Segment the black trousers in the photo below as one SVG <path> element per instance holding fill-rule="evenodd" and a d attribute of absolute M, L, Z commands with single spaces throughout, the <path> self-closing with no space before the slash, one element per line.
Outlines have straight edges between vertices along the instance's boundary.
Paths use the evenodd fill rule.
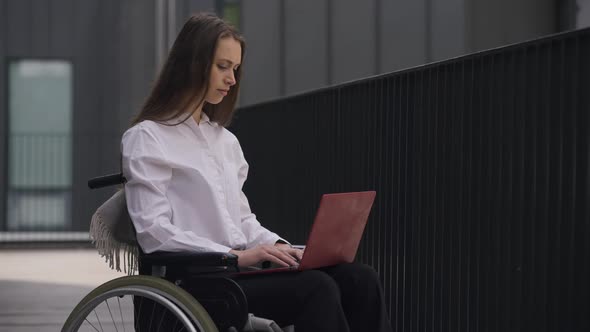
<path fill-rule="evenodd" d="M 349 331 L 353 332 L 370 331 L 380 332 L 391 331 L 391 326 L 386 312 L 383 291 L 376 273 L 373 268 L 366 265 L 353 263 L 300 272 L 291 272 L 245 276 L 235 279 L 245 292 L 248 302 L 249 311 L 257 316 L 271 319 L 281 326 L 285 326 L 295 324 L 295 332 L 312 332 Z"/>

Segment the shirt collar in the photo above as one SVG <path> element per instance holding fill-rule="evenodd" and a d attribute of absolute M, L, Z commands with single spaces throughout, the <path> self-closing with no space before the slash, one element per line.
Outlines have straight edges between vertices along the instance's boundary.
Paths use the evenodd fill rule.
<path fill-rule="evenodd" d="M 185 119 L 186 119 L 188 115 L 189 117 L 186 121 L 190 122 L 195 125 L 197 126 L 201 125 L 205 123 L 210 125 L 213 127 L 218 127 L 219 125 L 215 122 L 210 119 L 203 111 L 201 114 L 201 119 L 200 123 L 197 124 L 197 123 L 193 116 L 188 114 L 189 113 L 184 113 L 177 119 L 181 121 Z"/>
<path fill-rule="evenodd" d="M 201 114 L 202 122 L 208 123 L 213 126 L 217 126 L 217 123 L 214 122 L 210 120 L 210 119 L 205 112 L 202 112 Z"/>

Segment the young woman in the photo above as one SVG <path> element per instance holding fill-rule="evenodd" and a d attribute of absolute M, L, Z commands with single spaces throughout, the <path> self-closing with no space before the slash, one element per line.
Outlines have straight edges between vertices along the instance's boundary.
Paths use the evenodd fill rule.
<path fill-rule="evenodd" d="M 208 251 L 229 252 L 237 255 L 240 267 L 254 265 L 262 261 L 269 261 L 282 266 L 296 265 L 303 252 L 291 247 L 285 239 L 261 226 L 250 209 L 248 201 L 242 190 L 248 170 L 239 142 L 225 127 L 230 123 L 239 89 L 245 45 L 243 38 L 235 29 L 214 15 L 200 14 L 192 17 L 185 23 L 174 44 L 149 97 L 129 130 L 124 133 L 122 140 L 122 158 L 123 172 L 127 179 L 125 187 L 128 209 L 137 233 L 137 239 L 144 252 L 168 251 L 204 252 Z M 346 264 L 318 270 L 251 276 L 236 279 L 245 292 L 251 312 L 258 316 L 275 320 L 281 326 L 294 324 L 297 332 L 308 331 L 390 331 L 381 288 L 376 273 L 372 268 L 358 264 Z"/>

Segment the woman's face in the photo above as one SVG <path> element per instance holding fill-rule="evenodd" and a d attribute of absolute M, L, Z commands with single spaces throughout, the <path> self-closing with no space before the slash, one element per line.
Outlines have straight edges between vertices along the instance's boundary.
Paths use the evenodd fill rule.
<path fill-rule="evenodd" d="M 230 88 L 236 84 L 235 72 L 241 64 L 241 56 L 242 52 L 240 43 L 232 37 L 226 37 L 218 40 L 215 54 L 211 69 L 208 92 L 205 97 L 205 101 L 211 104 L 219 104 L 229 92 Z"/>

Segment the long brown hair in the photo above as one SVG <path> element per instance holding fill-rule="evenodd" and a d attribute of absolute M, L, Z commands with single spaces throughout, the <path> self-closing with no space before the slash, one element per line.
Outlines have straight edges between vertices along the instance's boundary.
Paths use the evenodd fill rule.
<path fill-rule="evenodd" d="M 245 49 L 244 39 L 234 27 L 213 14 L 201 13 L 191 16 L 184 25 L 176 39 L 151 92 L 138 115 L 131 121 L 133 125 L 145 120 L 164 122 L 178 117 L 186 111 L 188 107 L 204 103 L 203 110 L 211 120 L 223 126 L 228 126 L 231 121 L 239 90 L 242 71 L 240 65 L 235 73 L 236 83 L 219 104 L 209 104 L 204 100 L 207 93 L 210 74 L 218 40 L 222 38 L 233 38 L 240 43 L 242 51 L 241 57 L 243 61 Z M 195 109 L 178 123 L 186 121 L 194 113 Z"/>

